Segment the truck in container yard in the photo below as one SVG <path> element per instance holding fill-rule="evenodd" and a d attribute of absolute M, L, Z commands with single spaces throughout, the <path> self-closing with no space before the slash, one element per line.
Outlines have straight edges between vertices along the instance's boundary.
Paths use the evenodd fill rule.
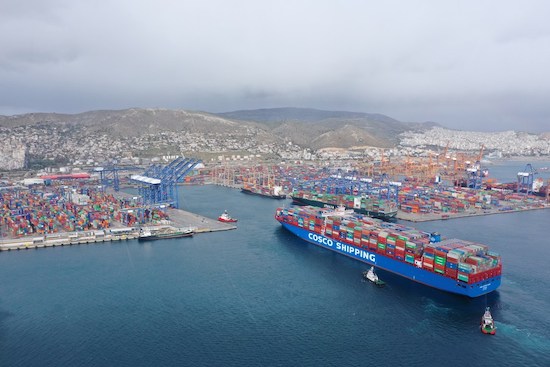
<path fill-rule="evenodd" d="M 286 229 L 303 240 L 385 270 L 433 288 L 473 298 L 489 293 L 497 289 L 501 283 L 502 265 L 500 255 L 489 250 L 488 246 L 460 239 L 442 239 L 439 234 L 423 232 L 414 228 L 373 218 L 359 214 L 341 207 L 334 209 L 304 206 L 291 208 L 280 208 L 276 210 L 275 218 Z"/>

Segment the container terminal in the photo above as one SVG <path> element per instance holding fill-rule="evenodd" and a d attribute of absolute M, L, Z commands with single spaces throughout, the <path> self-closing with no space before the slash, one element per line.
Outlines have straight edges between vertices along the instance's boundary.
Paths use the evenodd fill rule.
<path fill-rule="evenodd" d="M 274 186 L 279 194 L 289 198 L 296 193 L 311 195 L 343 195 L 343 199 L 362 210 L 365 203 L 374 201 L 374 205 L 381 207 L 389 202 L 398 208 L 396 218 L 410 221 L 443 220 L 460 217 L 549 208 L 548 183 L 535 178 L 537 171 L 530 165 L 519 169 L 516 182 L 501 184 L 484 176 L 484 170 L 479 163 L 470 166 L 464 160 L 449 162 L 418 161 L 390 162 L 383 160 L 376 162 L 339 162 L 329 166 L 324 163 L 313 164 L 309 163 L 240 165 L 218 164 L 206 166 L 196 159 L 179 157 L 165 165 L 154 165 L 147 168 L 115 166 L 96 167 L 86 172 L 51 174 L 17 180 L 4 179 L 0 188 L 0 249 L 27 248 L 36 243 L 70 244 L 134 238 L 135 232 L 141 226 L 169 225 L 194 228 L 196 233 L 235 229 L 235 224 L 224 223 L 180 209 L 177 186 L 192 184 L 214 184 L 238 188 L 253 187 L 270 199 Z M 138 194 L 130 194 L 120 190 L 129 187 Z M 121 228 L 133 228 L 122 234 Z"/>
<path fill-rule="evenodd" d="M 155 227 L 192 228 L 194 233 L 201 233 L 237 229 L 235 224 L 222 222 L 180 209 L 176 189 L 177 181 L 198 164 L 196 160 L 179 158 L 159 173 L 153 172 L 129 176 L 134 186 L 139 191 L 136 195 L 121 191 L 116 171 L 112 170 L 107 174 L 103 168 L 95 177 L 89 174 L 76 174 L 50 175 L 43 177 L 24 180 L 21 184 L 4 180 L 0 192 L 0 250 L 5 250 L 48 247 L 121 240 L 138 238 L 142 227 Z"/>

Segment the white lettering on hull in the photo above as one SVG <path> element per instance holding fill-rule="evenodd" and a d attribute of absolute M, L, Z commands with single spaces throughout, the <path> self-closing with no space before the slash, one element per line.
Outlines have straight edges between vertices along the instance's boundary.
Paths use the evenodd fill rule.
<path fill-rule="evenodd" d="M 350 245 L 343 244 L 339 242 L 314 233 L 308 233 L 308 238 L 313 241 L 328 247 L 335 248 L 339 251 L 353 255 L 360 258 L 365 259 L 374 263 L 376 262 L 376 255 L 367 251 L 360 249 Z"/>

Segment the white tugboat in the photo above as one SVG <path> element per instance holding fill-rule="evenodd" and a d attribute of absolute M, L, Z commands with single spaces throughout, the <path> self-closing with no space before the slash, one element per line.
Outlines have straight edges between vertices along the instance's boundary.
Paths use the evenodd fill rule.
<path fill-rule="evenodd" d="M 482 333 L 491 335 L 495 335 L 496 331 L 496 327 L 494 323 L 494 321 L 490 312 L 490 308 L 486 306 L 486 309 L 482 317 L 481 322 L 481 329 Z"/>
<path fill-rule="evenodd" d="M 378 275 L 376 274 L 374 270 L 374 266 L 373 266 L 367 271 L 363 272 L 363 277 L 376 285 L 380 287 L 385 285 L 385 282 L 379 279 Z"/>

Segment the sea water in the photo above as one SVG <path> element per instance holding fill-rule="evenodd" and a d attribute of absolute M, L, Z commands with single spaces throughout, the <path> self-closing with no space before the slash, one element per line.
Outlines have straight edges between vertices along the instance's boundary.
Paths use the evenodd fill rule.
<path fill-rule="evenodd" d="M 388 285 L 379 289 L 361 278 L 367 265 L 303 241 L 283 229 L 274 218 L 275 209 L 290 202 L 243 194 L 237 190 L 215 186 L 186 186 L 180 188 L 181 208 L 213 218 L 226 210 L 239 220 L 237 230 L 200 234 L 187 238 L 147 242 L 130 241 L 5 252 L 0 253 L 0 366 L 397 366 L 550 366 L 550 269 L 549 210 L 541 210 L 419 223 L 401 222 L 427 231 L 486 244 L 503 256 L 503 279 L 501 287 L 487 296 L 471 299 L 435 290 L 381 270 L 377 273 Z M 479 329 L 480 319 L 486 306 L 490 306 L 498 328 L 496 336 L 483 335 Z"/>

